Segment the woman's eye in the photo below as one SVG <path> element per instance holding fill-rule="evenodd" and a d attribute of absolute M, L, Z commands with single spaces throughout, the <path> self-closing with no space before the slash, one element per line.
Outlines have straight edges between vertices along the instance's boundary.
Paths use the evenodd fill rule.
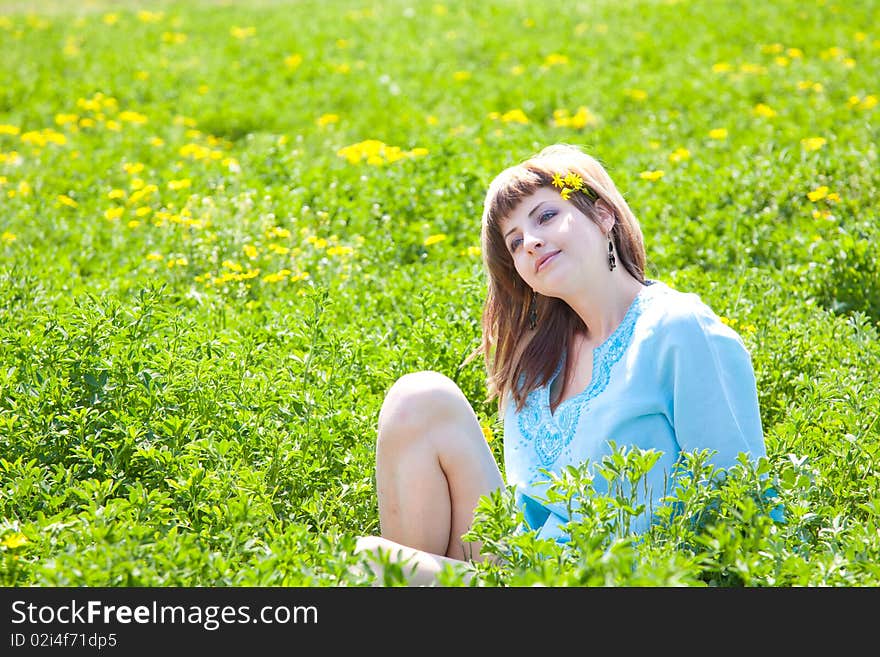
<path fill-rule="evenodd" d="M 511 252 L 515 252 L 517 248 L 518 248 L 522 241 L 519 237 L 510 242 L 510 250 Z"/>
<path fill-rule="evenodd" d="M 538 219 L 539 223 L 543 224 L 557 214 L 554 210 L 549 210 L 540 214 Z"/>

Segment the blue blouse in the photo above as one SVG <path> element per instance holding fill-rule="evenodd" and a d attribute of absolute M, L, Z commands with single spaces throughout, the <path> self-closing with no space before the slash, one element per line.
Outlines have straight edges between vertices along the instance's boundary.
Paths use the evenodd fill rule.
<path fill-rule="evenodd" d="M 608 442 L 663 452 L 647 476 L 647 513 L 633 520 L 632 531 L 643 532 L 651 521 L 649 511 L 662 505 L 661 498 L 670 493 L 674 467 L 681 451 L 713 449 L 712 464 L 725 469 L 735 464 L 741 451 L 755 459 L 766 456 L 754 372 L 749 354 L 738 334 L 719 319 L 695 294 L 675 291 L 661 282 L 650 281 L 640 291 L 616 330 L 593 351 L 592 380 L 582 392 L 564 401 L 551 414 L 549 389 L 563 368 L 561 362 L 549 383 L 529 393 L 524 408 L 518 412 L 510 394 L 506 401 L 504 415 L 504 456 L 507 481 L 516 487 L 516 496 L 529 529 L 537 529 L 539 537 L 567 541 L 563 526 L 568 520 L 566 508 L 545 501 L 548 477 L 541 469 L 559 473 L 564 466 L 599 462 L 612 452 Z M 599 475 L 593 480 L 596 493 L 607 494 L 607 482 Z"/>

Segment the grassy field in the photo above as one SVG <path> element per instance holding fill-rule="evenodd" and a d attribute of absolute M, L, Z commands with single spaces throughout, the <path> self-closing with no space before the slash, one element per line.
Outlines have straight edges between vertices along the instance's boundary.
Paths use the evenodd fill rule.
<path fill-rule="evenodd" d="M 553 142 L 579 143 L 606 165 L 642 224 L 649 256 L 648 276 L 699 295 L 744 337 L 755 366 L 769 457 L 756 472 L 743 465 L 721 489 L 687 488 L 679 500 L 687 512 L 637 541 L 619 529 L 627 500 L 594 498 L 589 516 L 567 549 L 508 534 L 517 521 L 506 491 L 481 505 L 474 533 L 491 547 L 520 555 L 502 565 L 481 565 L 478 585 L 877 586 L 880 582 L 880 269 L 876 259 L 880 72 L 880 6 L 871 0 L 500 2 L 303 2 L 0 2 L 0 414 L 0 581 L 3 585 L 186 586 L 361 585 L 367 580 L 351 571 L 355 536 L 379 532 L 373 472 L 376 418 L 386 389 L 403 373 L 433 368 L 455 379 L 474 406 L 500 463 L 502 432 L 495 405 L 487 402 L 483 364 L 462 361 L 480 343 L 479 319 L 485 286 L 479 247 L 479 221 L 484 190 L 495 173 Z M 754 495 L 767 475 L 788 511 L 785 525 L 770 521 Z M 631 453 L 614 466 L 626 477 L 645 466 Z M 578 473 L 568 473 L 561 495 L 590 487 Z"/>

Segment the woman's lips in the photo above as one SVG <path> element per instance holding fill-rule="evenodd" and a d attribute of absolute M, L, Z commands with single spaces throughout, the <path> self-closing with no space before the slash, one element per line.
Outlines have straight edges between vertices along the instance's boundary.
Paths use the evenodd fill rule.
<path fill-rule="evenodd" d="M 547 254 L 537 261 L 535 271 L 537 273 L 543 269 L 545 265 L 553 259 L 561 252 L 558 250 Z"/>

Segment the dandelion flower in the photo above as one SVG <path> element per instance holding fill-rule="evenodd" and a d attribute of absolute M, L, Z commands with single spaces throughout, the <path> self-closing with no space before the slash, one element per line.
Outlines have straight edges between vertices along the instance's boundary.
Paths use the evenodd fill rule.
<path fill-rule="evenodd" d="M 776 116 L 777 112 L 767 105 L 763 103 L 758 103 L 753 109 L 753 113 L 757 116 L 768 118 L 772 118 Z"/>
<path fill-rule="evenodd" d="M 717 140 L 725 140 L 728 136 L 728 132 L 726 128 L 716 128 L 709 131 L 709 138 Z"/>
<path fill-rule="evenodd" d="M 491 428 L 488 424 L 481 424 L 481 429 L 485 439 L 487 443 L 491 443 L 494 438 Z"/>
<path fill-rule="evenodd" d="M 317 119 L 316 122 L 319 127 L 323 127 L 330 124 L 337 123 L 340 117 L 336 114 L 328 113 L 324 114 Z"/>
<path fill-rule="evenodd" d="M 172 180 L 168 182 L 168 188 L 172 190 L 179 190 L 191 187 L 192 181 L 188 178 L 183 178 L 185 179 Z"/>
<path fill-rule="evenodd" d="M 9 549 L 14 549 L 22 546 L 29 542 L 27 538 L 23 533 L 14 533 L 4 538 L 0 544 Z"/>
<path fill-rule="evenodd" d="M 690 158 L 690 152 L 687 148 L 679 147 L 669 155 L 670 162 L 676 163 Z"/>
<path fill-rule="evenodd" d="M 829 188 L 823 185 L 808 193 L 807 195 L 810 201 L 815 202 L 820 200 L 824 198 L 828 195 Z"/>
<path fill-rule="evenodd" d="M 823 147 L 828 141 L 824 138 L 820 137 L 810 137 L 801 140 L 801 144 L 804 149 L 808 151 L 814 151 L 819 149 Z"/>
<path fill-rule="evenodd" d="M 640 102 L 646 100 L 648 96 L 647 92 L 643 90 L 639 89 L 628 89 L 624 91 L 625 95 L 635 100 Z"/>
<path fill-rule="evenodd" d="M 440 233 L 442 234 L 435 234 L 428 237 L 424 240 L 423 244 L 426 246 L 430 246 L 441 242 L 447 239 L 447 235 Z"/>
<path fill-rule="evenodd" d="M 641 179 L 652 181 L 657 181 L 665 175 L 665 172 L 661 170 L 652 170 L 650 171 L 644 171 L 639 174 Z"/>

